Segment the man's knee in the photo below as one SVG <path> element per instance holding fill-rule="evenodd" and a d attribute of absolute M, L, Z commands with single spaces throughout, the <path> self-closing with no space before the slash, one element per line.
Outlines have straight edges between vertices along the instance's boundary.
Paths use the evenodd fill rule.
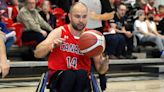
<path fill-rule="evenodd" d="M 85 85 L 87 80 L 88 80 L 88 75 L 86 71 L 84 70 L 77 70 L 76 73 L 76 82 L 77 82 L 82 85 Z"/>
<path fill-rule="evenodd" d="M 55 91 L 59 92 L 57 91 L 62 92 L 64 92 L 64 90 L 68 90 L 66 91 L 70 92 L 70 89 L 71 91 L 73 87 L 75 82 L 76 77 L 75 73 L 71 70 L 65 70 L 67 71 L 62 71 L 62 74 L 60 71 L 60 75 L 58 72 L 56 77 L 55 75 L 55 79 L 54 77 L 53 80 L 51 80 L 49 84 L 50 92 L 57 92 Z M 66 87 L 68 88 L 65 88 Z"/>

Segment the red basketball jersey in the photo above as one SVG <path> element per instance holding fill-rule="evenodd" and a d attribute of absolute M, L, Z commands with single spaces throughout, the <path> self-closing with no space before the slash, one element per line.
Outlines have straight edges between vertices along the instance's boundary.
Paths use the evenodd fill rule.
<path fill-rule="evenodd" d="M 51 70 L 57 71 L 58 70 L 66 70 L 70 69 L 73 70 L 77 70 L 82 69 L 88 71 L 86 72 L 90 72 L 90 64 L 91 66 L 90 58 L 85 56 L 81 53 L 80 53 L 77 43 L 79 39 L 78 37 L 74 37 L 70 32 L 69 27 L 68 29 L 68 25 L 65 25 L 59 28 L 63 29 L 62 30 L 61 38 L 65 38 L 67 40 L 59 46 L 54 49 L 53 50 L 50 54 L 48 60 L 48 68 Z"/>

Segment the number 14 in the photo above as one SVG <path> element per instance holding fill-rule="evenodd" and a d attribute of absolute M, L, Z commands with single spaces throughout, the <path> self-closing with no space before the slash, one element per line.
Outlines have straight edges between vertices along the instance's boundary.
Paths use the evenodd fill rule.
<path fill-rule="evenodd" d="M 71 66 L 73 68 L 77 68 L 77 57 L 72 57 L 72 58 L 69 56 L 67 56 L 66 58 L 67 64 L 67 66 L 70 70 Z"/>

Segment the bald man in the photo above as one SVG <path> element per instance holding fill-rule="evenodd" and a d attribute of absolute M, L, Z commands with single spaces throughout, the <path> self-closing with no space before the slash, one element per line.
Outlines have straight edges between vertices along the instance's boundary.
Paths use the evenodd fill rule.
<path fill-rule="evenodd" d="M 48 60 L 48 65 L 50 80 L 49 85 L 50 83 L 50 92 L 54 92 L 54 90 L 57 90 L 57 92 L 84 92 L 84 88 L 85 90 L 89 84 L 89 78 L 88 76 L 90 72 L 91 65 L 90 58 L 87 57 L 79 51 L 77 43 L 81 34 L 85 31 L 86 31 L 87 17 L 88 10 L 85 4 L 78 2 L 73 5 L 70 9 L 69 16 L 70 24 L 65 25 L 55 29 L 50 33 L 46 39 L 37 46 L 35 52 L 35 56 L 39 58 L 43 58 L 45 56 L 50 52 L 50 54 Z M 108 68 L 108 58 L 106 57 L 102 57 L 102 55 L 100 55 L 93 58 L 94 62 L 96 68 L 99 73 L 104 74 L 107 72 Z M 67 49 L 70 48 L 73 47 L 72 49 Z"/>
<path fill-rule="evenodd" d="M 4 42 L 5 38 L 5 34 L 0 31 L 0 73 L 2 73 L 2 78 L 3 78 L 7 75 L 9 71 L 9 67 L 10 67 L 8 63 L 7 64 L 6 50 Z"/>

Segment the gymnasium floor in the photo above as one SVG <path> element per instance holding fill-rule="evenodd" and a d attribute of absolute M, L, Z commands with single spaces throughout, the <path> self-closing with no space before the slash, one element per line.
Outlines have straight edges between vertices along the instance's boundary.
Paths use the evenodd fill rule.
<path fill-rule="evenodd" d="M 105 92 L 164 92 L 164 77 L 146 77 L 142 76 L 140 77 L 128 77 L 112 78 L 108 78 L 107 89 Z M 13 83 L 15 82 L 11 83 L 0 83 L 0 92 L 35 92 L 37 83 L 36 81 L 31 81 L 33 82 L 25 82 Z M 44 91 L 47 92 L 48 92 L 48 90 Z"/>

